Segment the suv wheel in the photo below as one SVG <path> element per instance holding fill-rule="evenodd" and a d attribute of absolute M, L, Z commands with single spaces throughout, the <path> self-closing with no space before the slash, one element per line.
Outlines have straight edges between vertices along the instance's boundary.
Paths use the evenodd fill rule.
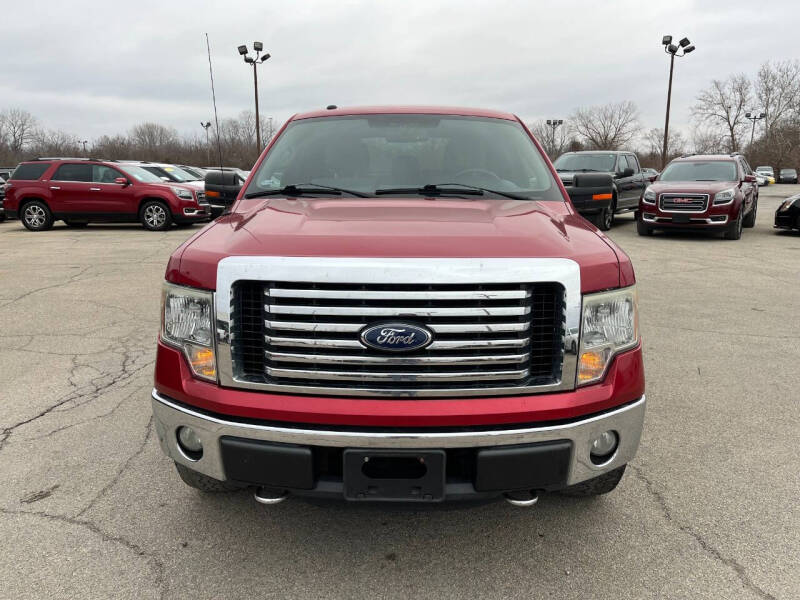
<path fill-rule="evenodd" d="M 53 218 L 52 213 L 47 205 L 43 202 L 37 200 L 26 203 L 22 210 L 21 219 L 25 227 L 31 231 L 41 231 L 50 229 L 53 224 Z"/>
<path fill-rule="evenodd" d="M 636 226 L 638 235 L 643 236 L 653 236 L 653 228 L 644 223 L 643 219 L 640 217 L 636 219 Z"/>
<path fill-rule="evenodd" d="M 739 240 L 741 237 L 743 225 L 743 208 L 740 208 L 738 216 L 736 220 L 728 229 L 724 234 L 724 238 L 730 240 Z"/>
<path fill-rule="evenodd" d="M 151 231 L 162 231 L 168 229 L 172 223 L 172 217 L 166 205 L 159 201 L 146 201 L 142 206 L 140 212 L 140 221 L 145 228 Z"/>
<path fill-rule="evenodd" d="M 758 203 L 758 199 L 755 197 L 752 208 L 750 212 L 743 220 L 743 227 L 749 228 L 753 228 L 755 226 L 757 214 Z"/>
<path fill-rule="evenodd" d="M 560 490 L 559 494 L 575 497 L 588 497 L 600 495 L 608 493 L 616 488 L 623 476 L 627 465 L 624 465 L 602 475 Z"/>

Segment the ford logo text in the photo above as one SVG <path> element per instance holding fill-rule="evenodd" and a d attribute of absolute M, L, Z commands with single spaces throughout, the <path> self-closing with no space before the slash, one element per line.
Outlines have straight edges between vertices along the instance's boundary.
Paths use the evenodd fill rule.
<path fill-rule="evenodd" d="M 432 341 L 432 333 L 426 328 L 419 326 L 403 323 L 385 323 L 368 327 L 361 332 L 360 337 L 362 344 L 375 349 L 387 351 L 402 352 L 407 352 L 423 348 Z"/>

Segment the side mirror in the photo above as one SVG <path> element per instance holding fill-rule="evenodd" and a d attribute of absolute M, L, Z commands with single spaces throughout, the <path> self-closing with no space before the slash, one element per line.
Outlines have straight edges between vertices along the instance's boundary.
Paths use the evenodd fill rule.
<path fill-rule="evenodd" d="M 619 173 L 620 178 L 621 177 L 630 177 L 634 175 L 634 171 L 632 168 L 628 167 Z"/>
<path fill-rule="evenodd" d="M 755 175 L 751 175 L 749 174 L 744 176 L 744 182 L 752 183 L 756 183 L 757 179 Z"/>
<path fill-rule="evenodd" d="M 658 175 L 652 175 L 648 177 L 648 179 L 651 183 L 655 181 L 657 179 Z"/>
<path fill-rule="evenodd" d="M 126 186 L 130 183 L 129 182 L 126 178 L 122 177 L 119 177 L 115 178 L 114 183 L 119 185 Z"/>

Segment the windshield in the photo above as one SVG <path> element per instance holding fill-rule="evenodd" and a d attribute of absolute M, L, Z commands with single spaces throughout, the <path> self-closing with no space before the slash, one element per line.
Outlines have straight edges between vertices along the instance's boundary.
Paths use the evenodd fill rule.
<path fill-rule="evenodd" d="M 564 201 L 545 161 L 519 123 L 502 119 L 422 114 L 387 114 L 358 116 L 313 118 L 291 122 L 276 141 L 246 190 L 246 194 L 282 189 L 291 185 L 311 184 L 340 188 L 372 196 L 378 189 L 391 195 L 393 189 L 417 190 L 427 185 L 461 184 L 518 194 L 526 199 Z M 319 189 L 317 195 L 325 195 L 325 190 Z"/>
<path fill-rule="evenodd" d="M 773 168 L 768 166 L 760 166 L 756 168 L 757 173 L 758 172 L 764 172 L 771 173 L 773 172 Z"/>
<path fill-rule="evenodd" d="M 718 181 L 729 182 L 738 180 L 737 175 L 736 164 L 732 161 L 682 161 L 680 162 L 674 162 L 667 166 L 660 176 L 660 181 Z"/>
<path fill-rule="evenodd" d="M 146 183 L 163 183 L 160 177 L 141 167 L 124 165 L 122 168 L 124 172 L 138 181 Z"/>
<path fill-rule="evenodd" d="M 781 174 L 786 175 L 793 175 L 796 173 L 795 169 L 781 169 Z"/>
<path fill-rule="evenodd" d="M 197 167 L 191 167 L 181 166 L 180 169 L 190 175 L 195 176 L 193 177 L 198 180 L 205 177 L 206 171 Z"/>
<path fill-rule="evenodd" d="M 585 170 L 589 171 L 610 172 L 614 171 L 616 159 L 616 155 L 607 153 L 584 153 L 580 154 L 566 154 L 562 155 L 555 161 L 554 166 L 561 171 L 580 171 Z"/>

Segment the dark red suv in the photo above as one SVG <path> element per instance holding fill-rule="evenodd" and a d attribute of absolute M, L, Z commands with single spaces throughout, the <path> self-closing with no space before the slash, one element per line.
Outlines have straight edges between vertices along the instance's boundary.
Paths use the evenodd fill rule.
<path fill-rule="evenodd" d="M 155 231 L 168 229 L 172 224 L 190 224 L 209 220 L 211 215 L 203 193 L 184 185 L 164 183 L 159 177 L 137 166 L 94 159 L 58 158 L 54 159 L 39 159 L 22 163 L 16 168 L 6 186 L 6 197 L 4 205 L 7 217 L 20 219 L 28 230 L 39 231 L 51 228 L 55 220 L 62 220 L 70 227 L 80 227 L 92 222 L 141 222 L 145 228 Z"/>
<path fill-rule="evenodd" d="M 726 239 L 739 240 L 743 227 L 754 227 L 756 220 L 758 197 L 758 187 L 755 175 L 744 157 L 738 154 L 726 155 L 697 155 L 685 156 L 671 161 L 659 176 L 643 193 L 636 216 L 638 234 L 643 235 L 652 235 L 654 229 L 705 229 L 723 232 Z"/>

